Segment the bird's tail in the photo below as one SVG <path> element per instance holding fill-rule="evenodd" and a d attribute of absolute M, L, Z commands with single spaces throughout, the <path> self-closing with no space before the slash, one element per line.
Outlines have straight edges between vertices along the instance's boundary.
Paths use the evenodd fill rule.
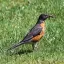
<path fill-rule="evenodd" d="M 7 50 L 11 50 L 23 44 L 25 42 L 22 42 L 18 43 L 14 45 L 10 48 Z"/>

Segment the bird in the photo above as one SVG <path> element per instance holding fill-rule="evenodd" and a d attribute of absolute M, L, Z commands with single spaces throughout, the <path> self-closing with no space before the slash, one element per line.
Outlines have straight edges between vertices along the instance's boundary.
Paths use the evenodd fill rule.
<path fill-rule="evenodd" d="M 35 25 L 34 24 L 34 28 L 33 26 L 32 28 L 26 35 L 23 39 L 24 40 L 22 40 L 18 43 L 13 45 L 13 46 L 8 49 L 9 50 L 13 49 L 23 44 L 31 43 L 32 45 L 33 50 L 37 48 L 37 42 L 44 36 L 45 32 L 45 21 L 46 19 L 51 17 L 52 19 L 53 17 L 53 15 L 44 14 L 40 14 L 40 15 Z"/>

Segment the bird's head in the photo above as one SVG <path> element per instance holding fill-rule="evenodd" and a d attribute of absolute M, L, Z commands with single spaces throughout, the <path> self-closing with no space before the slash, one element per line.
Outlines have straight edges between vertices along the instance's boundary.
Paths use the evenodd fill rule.
<path fill-rule="evenodd" d="M 53 19 L 53 16 L 51 15 L 41 14 L 38 19 L 38 23 L 42 23 L 43 22 L 48 18 L 52 17 Z"/>

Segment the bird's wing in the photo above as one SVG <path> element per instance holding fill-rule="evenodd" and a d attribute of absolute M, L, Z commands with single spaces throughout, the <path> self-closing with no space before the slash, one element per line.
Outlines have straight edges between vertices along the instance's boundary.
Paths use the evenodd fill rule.
<path fill-rule="evenodd" d="M 39 25 L 35 25 L 37 26 L 34 26 L 24 38 L 23 40 L 18 43 L 14 45 L 10 48 L 8 50 L 14 49 L 15 48 L 21 45 L 29 42 L 33 40 L 31 39 L 35 36 L 39 35 L 42 30 L 41 26 Z"/>
<path fill-rule="evenodd" d="M 32 38 L 38 35 L 39 35 L 42 30 L 42 27 L 38 24 L 39 25 L 34 26 L 24 38 L 22 41 L 25 42 L 30 42 Z"/>

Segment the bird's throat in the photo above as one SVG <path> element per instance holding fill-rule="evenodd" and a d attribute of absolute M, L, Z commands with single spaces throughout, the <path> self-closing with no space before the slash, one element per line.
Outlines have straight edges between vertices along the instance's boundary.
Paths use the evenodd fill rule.
<path fill-rule="evenodd" d="M 38 24 L 44 23 L 46 21 L 42 20 L 38 20 L 37 23 Z"/>

